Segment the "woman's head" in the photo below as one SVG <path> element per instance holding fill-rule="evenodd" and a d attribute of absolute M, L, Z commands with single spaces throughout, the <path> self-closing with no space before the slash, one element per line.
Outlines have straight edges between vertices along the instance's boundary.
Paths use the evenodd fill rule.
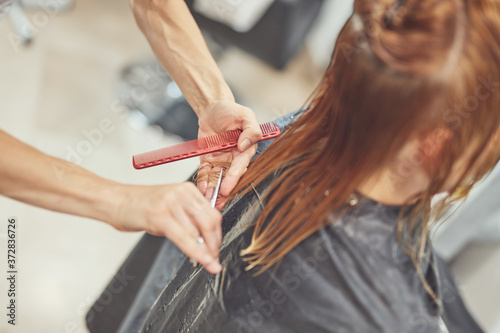
<path fill-rule="evenodd" d="M 363 143 L 373 138 L 370 149 L 390 160 L 410 139 L 417 139 L 422 143 L 409 159 L 402 160 L 394 171 L 394 182 L 402 182 L 421 166 L 427 169 L 432 182 L 426 192 L 431 195 L 443 190 L 454 191 L 466 181 L 475 181 L 482 177 L 498 158 L 498 154 L 492 153 L 485 157 L 484 151 L 500 124 L 500 71 L 496 65 L 500 59 L 500 46 L 499 5 L 492 1 L 432 0 L 380 1 L 355 1 L 355 12 L 341 33 L 329 72 L 332 78 L 330 91 L 326 94 L 338 99 L 338 107 L 346 118 L 343 125 L 334 120 L 337 127 L 351 124 L 351 132 L 365 124 L 367 132 L 357 138 Z M 463 167 L 457 169 L 457 162 Z M 352 123 L 357 115 L 357 123 Z"/>
<path fill-rule="evenodd" d="M 266 268 L 280 259 L 298 243 L 325 225 L 329 215 L 343 206 L 350 194 L 381 168 L 391 165 L 394 169 L 389 180 L 395 184 L 406 181 L 415 171 L 423 168 L 428 176 L 428 184 L 413 199 L 419 199 L 418 209 L 425 221 L 399 221 L 410 231 L 421 230 L 423 240 L 428 232 L 429 204 L 433 195 L 444 190 L 454 191 L 465 184 L 471 186 L 494 166 L 500 155 L 499 146 L 494 140 L 500 125 L 500 5 L 496 0 L 355 0 L 353 14 L 339 35 L 331 64 L 303 116 L 253 164 L 236 189 L 240 190 L 261 181 L 276 170 L 284 169 L 272 186 L 266 207 L 257 222 L 252 243 L 244 252 L 251 263 Z M 417 142 L 414 153 L 405 155 L 405 160 L 399 161 L 400 153 L 411 142 Z"/>

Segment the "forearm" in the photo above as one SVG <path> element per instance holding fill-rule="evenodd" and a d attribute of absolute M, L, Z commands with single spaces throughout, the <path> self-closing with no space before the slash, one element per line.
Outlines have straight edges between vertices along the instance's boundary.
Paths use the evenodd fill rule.
<path fill-rule="evenodd" d="M 0 175 L 0 194 L 36 206 L 60 212 L 87 217 L 107 222 L 111 221 L 118 202 L 117 191 L 119 184 L 102 178 L 69 162 L 49 156 L 23 143 L 4 132 L 0 131 Z"/>
<path fill-rule="evenodd" d="M 221 73 L 209 51 L 197 25 L 183 0 L 132 0 L 131 4 L 137 23 L 149 42 L 156 56 L 170 75 L 176 82 L 190 104 L 198 115 L 216 101 L 225 100 L 235 100 Z"/>

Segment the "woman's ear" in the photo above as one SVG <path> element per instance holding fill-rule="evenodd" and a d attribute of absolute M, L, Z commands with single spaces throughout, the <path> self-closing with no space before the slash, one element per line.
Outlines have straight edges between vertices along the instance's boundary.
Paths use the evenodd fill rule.
<path fill-rule="evenodd" d="M 431 132 L 425 135 L 420 142 L 419 146 L 419 150 L 421 151 L 424 158 L 424 167 L 428 173 L 432 173 L 436 172 L 439 164 L 439 158 L 442 154 L 445 144 L 453 135 L 453 131 L 446 127 L 440 127 L 435 129 Z"/>
<path fill-rule="evenodd" d="M 448 128 L 444 128 L 440 127 L 427 134 L 420 143 L 420 149 L 425 155 L 429 157 L 433 157 L 437 154 L 440 154 L 444 146 L 445 142 L 451 138 L 453 134 L 452 130 Z"/>
<path fill-rule="evenodd" d="M 487 151 L 493 154 L 499 155 L 500 153 L 500 126 L 493 135 L 490 140 L 488 144 Z"/>
<path fill-rule="evenodd" d="M 494 134 L 492 138 L 492 143 L 496 146 L 500 145 L 500 127 L 499 127 Z"/>

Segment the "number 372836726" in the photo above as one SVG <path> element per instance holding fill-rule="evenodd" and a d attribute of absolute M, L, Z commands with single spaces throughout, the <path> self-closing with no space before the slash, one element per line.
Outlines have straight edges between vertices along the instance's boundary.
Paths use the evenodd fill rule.
<path fill-rule="evenodd" d="M 16 268 L 16 219 L 9 219 L 8 222 L 8 246 L 7 244 L 8 250 L 8 266 L 11 270 Z"/>

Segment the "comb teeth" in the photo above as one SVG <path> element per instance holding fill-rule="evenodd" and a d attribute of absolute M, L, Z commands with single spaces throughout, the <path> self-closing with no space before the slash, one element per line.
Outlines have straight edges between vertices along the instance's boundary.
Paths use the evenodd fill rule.
<path fill-rule="evenodd" d="M 241 133 L 241 130 L 235 130 L 226 132 L 210 136 L 205 138 L 208 147 L 215 147 L 219 146 L 226 147 L 229 145 L 233 145 L 237 144 L 239 137 Z M 274 135 L 280 131 L 275 124 L 271 122 L 260 124 L 260 128 L 263 134 L 263 137 L 266 137 L 270 135 Z"/>
<path fill-rule="evenodd" d="M 262 139 L 266 139 L 272 137 L 277 137 L 275 136 L 279 135 L 280 131 L 276 124 L 272 122 L 268 122 L 270 123 L 265 123 L 261 125 L 260 126 L 261 130 L 263 134 Z"/>
<path fill-rule="evenodd" d="M 276 126 L 274 123 L 268 122 L 269 123 L 265 123 L 261 125 L 260 126 L 261 130 L 263 134 L 275 133 L 276 131 Z"/>
<path fill-rule="evenodd" d="M 210 136 L 205 138 L 208 147 L 218 147 L 216 146 L 228 147 L 226 146 L 237 144 L 241 131 L 239 130 L 234 130 L 228 132 L 222 133 L 215 135 Z"/>

